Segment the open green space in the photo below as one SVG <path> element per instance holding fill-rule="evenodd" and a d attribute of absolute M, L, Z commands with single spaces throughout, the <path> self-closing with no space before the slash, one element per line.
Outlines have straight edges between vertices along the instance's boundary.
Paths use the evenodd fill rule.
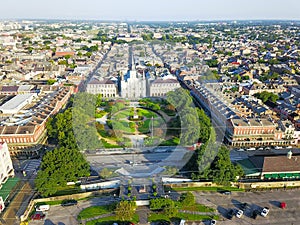
<path fill-rule="evenodd" d="M 113 211 L 113 207 L 110 205 L 107 205 L 103 206 L 94 206 L 87 208 L 83 209 L 80 213 L 79 212 L 78 219 L 84 219 L 93 218 L 93 217 L 111 213 Z"/>

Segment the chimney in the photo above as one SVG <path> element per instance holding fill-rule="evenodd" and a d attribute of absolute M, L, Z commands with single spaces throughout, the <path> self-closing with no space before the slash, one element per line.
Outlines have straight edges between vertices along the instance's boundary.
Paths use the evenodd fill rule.
<path fill-rule="evenodd" d="M 289 151 L 287 154 L 287 158 L 290 159 L 292 158 L 292 151 Z"/>

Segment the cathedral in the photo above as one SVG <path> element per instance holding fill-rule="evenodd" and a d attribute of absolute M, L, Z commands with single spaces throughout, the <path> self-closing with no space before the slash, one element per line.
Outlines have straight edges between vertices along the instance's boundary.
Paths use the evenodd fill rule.
<path fill-rule="evenodd" d="M 142 74 L 136 71 L 134 58 L 132 53 L 131 66 L 131 70 L 127 71 L 127 73 L 123 76 L 120 84 L 121 86 L 120 91 L 121 91 L 120 95 L 123 99 L 124 98 L 132 100 L 135 100 L 146 97 L 147 93 L 147 80 L 144 73 Z"/>

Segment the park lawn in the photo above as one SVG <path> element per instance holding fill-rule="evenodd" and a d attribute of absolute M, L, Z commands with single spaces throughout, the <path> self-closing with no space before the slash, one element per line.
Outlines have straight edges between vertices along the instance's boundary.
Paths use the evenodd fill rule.
<path fill-rule="evenodd" d="M 143 125 L 139 125 L 138 127 L 138 131 L 142 133 L 149 133 L 152 125 L 152 119 L 146 119 L 143 123 Z M 163 125 L 164 123 L 164 122 L 162 118 L 158 117 L 153 120 L 153 128 L 160 128 L 162 123 Z"/>
<path fill-rule="evenodd" d="M 151 117 L 156 118 L 157 116 L 157 114 L 156 113 L 149 110 L 139 108 L 137 109 L 137 113 L 139 116 L 143 116 L 147 118 L 153 118 Z"/>
<path fill-rule="evenodd" d="M 111 206 L 107 205 L 103 206 L 94 206 L 86 208 L 81 211 L 78 216 L 78 219 L 84 219 L 93 218 L 93 217 L 105 214 L 107 214 L 111 213 Z"/>
<path fill-rule="evenodd" d="M 172 190 L 177 191 L 217 191 L 215 192 L 224 190 L 229 191 L 237 191 L 241 192 L 245 190 L 244 189 L 232 187 L 220 186 L 216 187 L 173 187 Z"/>
<path fill-rule="evenodd" d="M 144 121 L 143 125 L 139 126 L 141 125 L 138 126 L 138 131 L 142 133 L 149 133 L 150 131 L 149 127 L 150 125 L 150 121 L 152 120 L 148 119 Z"/>
<path fill-rule="evenodd" d="M 131 108 L 127 108 L 129 109 L 125 109 L 121 111 L 117 112 L 113 115 L 113 118 L 116 120 L 127 118 L 129 118 L 129 116 L 133 116 L 133 111 L 132 113 Z"/>
<path fill-rule="evenodd" d="M 127 133 L 134 133 L 135 131 L 135 127 L 131 128 L 129 125 L 129 122 L 125 121 L 113 121 L 112 124 L 113 129 L 116 130 L 120 130 Z"/>

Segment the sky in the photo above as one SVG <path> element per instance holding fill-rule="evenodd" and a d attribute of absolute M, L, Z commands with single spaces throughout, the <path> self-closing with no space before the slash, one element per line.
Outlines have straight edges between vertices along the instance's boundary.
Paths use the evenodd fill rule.
<path fill-rule="evenodd" d="M 138 21 L 165 21 L 210 20 L 253 20 L 257 19 L 300 20 L 300 0 L 205 0 L 117 0 L 7 0 L 0 3 L 0 19 L 67 19 L 100 20 Z"/>

